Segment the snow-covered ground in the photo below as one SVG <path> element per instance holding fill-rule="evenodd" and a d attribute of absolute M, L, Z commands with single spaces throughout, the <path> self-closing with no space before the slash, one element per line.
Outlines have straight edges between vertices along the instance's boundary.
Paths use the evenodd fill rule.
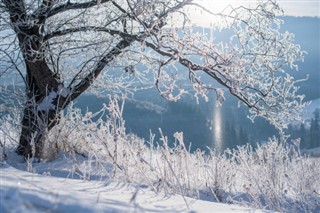
<path fill-rule="evenodd" d="M 112 181 L 107 182 L 99 180 L 90 181 L 77 179 L 77 175 L 72 179 L 70 174 L 65 173 L 62 168 L 58 171 L 57 165 L 73 166 L 66 160 L 59 159 L 48 163 L 43 163 L 35 164 L 33 169 L 44 173 L 40 174 L 24 171 L 13 167 L 6 162 L 0 164 L 1 197 L 0 206 L 0 213 L 22 212 L 26 213 L 43 212 L 64 212 L 69 213 L 73 212 L 77 213 L 100 212 L 188 212 L 232 212 L 236 213 L 241 212 L 267 212 L 259 210 L 201 200 L 197 200 L 192 198 L 184 198 L 179 195 L 165 195 L 161 193 L 155 193 L 148 187 L 144 185 L 137 185 Z M 19 166 L 27 166 L 25 162 Z"/>

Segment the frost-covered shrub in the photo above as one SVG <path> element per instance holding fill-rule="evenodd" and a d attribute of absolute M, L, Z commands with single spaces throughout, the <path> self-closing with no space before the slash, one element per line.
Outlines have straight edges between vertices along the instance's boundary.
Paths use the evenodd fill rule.
<path fill-rule="evenodd" d="M 320 207 L 319 192 L 319 180 L 316 180 L 320 173 L 319 159 L 314 159 L 303 156 L 294 147 L 279 142 L 276 138 L 271 138 L 267 144 L 258 146 L 254 151 L 250 145 L 244 146 L 230 152 L 239 163 L 239 166 L 236 167 L 238 174 L 243 189 L 239 188 L 238 191 L 244 191 L 246 195 L 244 196 L 248 202 L 256 207 L 288 212 L 310 212 L 314 211 Z"/>
<path fill-rule="evenodd" d="M 83 116 L 80 110 L 70 106 L 61 116 L 60 123 L 47 134 L 45 146 L 49 157 L 53 160 L 58 152 L 70 153 L 72 166 L 70 173 L 79 175 L 84 179 L 91 179 L 99 177 L 104 180 L 112 180 L 150 187 L 156 193 L 162 192 L 168 195 L 175 193 L 185 196 L 190 196 L 220 202 L 236 203 L 241 205 L 284 212 L 319 212 L 320 208 L 319 196 L 320 192 L 320 162 L 318 158 L 311 158 L 301 155 L 297 148 L 275 138 L 270 138 L 266 144 L 259 145 L 254 149 L 251 145 L 242 146 L 220 153 L 213 150 L 207 154 L 203 151 L 198 150 L 192 153 L 185 146 L 182 132 L 174 133 L 174 142 L 170 143 L 164 133 L 159 129 L 161 136 L 157 142 L 154 135 L 150 133 L 150 139 L 146 141 L 133 134 L 126 134 L 125 123 L 122 117 L 124 99 L 120 106 L 117 98 L 110 98 L 109 105 L 105 105 L 98 113 L 87 112 Z M 6 147 L 14 141 L 18 138 L 18 131 L 14 129 L 16 121 L 10 117 L 5 117 L 0 124 L 0 141 Z M 173 144 L 172 148 L 167 144 Z"/>
<path fill-rule="evenodd" d="M 20 121 L 20 115 L 13 111 L 12 113 L 5 115 L 0 118 L 0 162 L 1 162 L 7 159 L 8 151 L 14 149 L 17 145 L 20 132 L 20 127 L 19 123 Z"/>
<path fill-rule="evenodd" d="M 174 193 L 201 198 L 207 194 L 213 201 L 235 203 L 247 206 L 284 212 L 314 212 L 320 209 L 319 195 L 320 191 L 320 166 L 319 159 L 302 156 L 297 148 L 280 141 L 276 138 L 270 138 L 266 144 L 258 145 L 256 149 L 249 145 L 239 147 L 233 150 L 227 150 L 223 153 L 218 153 L 213 150 L 207 154 L 199 149 L 191 154 L 184 144 L 183 133 L 174 133 L 174 147 L 169 147 L 169 140 L 159 129 L 161 137 L 158 143 L 151 133 L 150 140 L 146 141 L 132 134 L 127 134 L 125 130 L 125 122 L 122 117 L 123 105 L 118 105 L 118 98 L 110 98 L 110 104 L 94 114 L 88 112 L 84 115 L 77 109 L 70 107 L 65 115 L 61 115 L 61 123 L 48 135 L 48 142 L 54 142 L 58 150 L 66 152 L 71 152 L 80 154 L 95 162 L 96 167 L 89 167 L 87 173 L 89 179 L 91 173 L 100 173 L 93 170 L 102 170 L 109 172 L 109 176 L 118 181 L 130 182 L 149 186 L 156 192 Z M 111 171 L 105 168 L 108 162 L 113 165 Z"/>

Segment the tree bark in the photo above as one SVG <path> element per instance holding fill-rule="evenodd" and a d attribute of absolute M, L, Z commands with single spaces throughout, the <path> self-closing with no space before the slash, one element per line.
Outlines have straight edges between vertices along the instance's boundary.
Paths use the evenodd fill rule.
<path fill-rule="evenodd" d="M 61 100 L 58 95 L 53 99 L 51 103 L 53 107 L 46 109 L 39 108 L 39 104 L 48 96 L 50 92 L 57 92 L 60 85 L 58 76 L 55 76 L 48 66 L 45 59 L 36 61 L 25 60 L 27 70 L 26 81 L 27 79 L 26 92 L 27 99 L 21 123 L 22 128 L 18 147 L 16 151 L 19 155 L 23 155 L 25 158 L 29 158 L 33 156 L 41 158 L 42 150 L 44 143 L 46 131 L 48 131 L 59 122 L 59 114 L 61 109 L 58 105 L 58 100 Z"/>
<path fill-rule="evenodd" d="M 16 151 L 19 155 L 23 155 L 25 158 L 29 158 L 33 156 L 40 158 L 42 157 L 44 143 L 46 138 L 46 133 L 52 129 L 59 121 L 59 115 L 58 117 L 59 112 L 55 110 L 52 110 L 47 113 L 42 112 L 36 110 L 34 105 L 30 105 L 25 107 L 23 117 L 21 122 L 22 126 L 20 137 L 19 144 Z"/>

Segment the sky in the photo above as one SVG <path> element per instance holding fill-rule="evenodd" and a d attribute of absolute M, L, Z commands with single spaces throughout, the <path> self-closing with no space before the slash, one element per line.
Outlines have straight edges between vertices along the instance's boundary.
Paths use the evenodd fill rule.
<path fill-rule="evenodd" d="M 309 16 L 316 17 L 314 16 L 320 17 L 320 0 L 277 0 L 277 1 L 280 6 L 284 11 L 284 15 L 291 16 Z M 252 2 L 256 1 L 254 0 L 195 0 L 195 2 L 202 5 L 206 8 L 214 12 L 218 12 L 225 8 L 226 6 L 230 5 L 234 6 L 238 6 Z M 205 17 L 208 15 L 204 14 L 200 14 L 200 15 L 195 13 L 193 19 L 197 22 L 206 25 L 209 23 L 206 23 L 210 17 L 211 16 Z"/>
<path fill-rule="evenodd" d="M 278 4 L 284 9 L 285 15 L 296 16 L 320 16 L 320 1 L 318 0 L 277 0 Z M 241 4 L 250 2 L 254 2 L 254 0 L 197 0 L 195 1 L 205 5 L 206 7 L 211 9 L 216 8 L 221 9 L 219 8 L 223 8 L 227 5 L 230 4 L 234 5 L 237 4 Z"/>
<path fill-rule="evenodd" d="M 278 0 L 279 5 L 284 9 L 285 15 L 296 16 L 320 16 L 320 1 L 318 0 Z"/>

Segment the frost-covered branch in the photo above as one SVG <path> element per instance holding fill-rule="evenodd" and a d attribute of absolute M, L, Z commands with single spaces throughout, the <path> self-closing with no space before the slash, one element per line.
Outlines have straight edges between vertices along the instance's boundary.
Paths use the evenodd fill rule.
<path fill-rule="evenodd" d="M 10 66 L 25 76 L 26 94 L 34 106 L 26 108 L 37 109 L 47 99 L 49 94 L 57 94 L 60 86 L 69 91 L 66 98 L 58 94 L 52 102 L 51 109 L 57 112 L 61 110 L 82 93 L 90 88 L 94 90 L 135 91 L 141 87 L 156 86 L 161 96 L 175 102 L 192 89 L 197 100 L 200 96 L 207 100 L 208 91 L 215 90 L 219 101 L 224 100 L 224 92 L 229 92 L 250 109 L 252 119 L 258 116 L 264 117 L 279 129 L 285 128 L 288 121 L 294 119 L 300 120 L 300 109 L 304 107 L 303 96 L 298 94 L 297 81 L 288 74 L 288 69 L 297 69 L 296 61 L 303 60 L 304 52 L 300 50 L 300 46 L 295 43 L 292 33 L 280 31 L 281 21 L 277 17 L 281 10 L 274 0 L 257 1 L 248 6 L 229 7 L 220 13 L 212 13 L 191 0 L 98 0 L 70 1 L 32 0 L 24 1 L 0 0 L 0 30 L 1 34 L 0 51 L 7 54 L 6 64 L 22 61 L 24 70 L 17 66 Z M 188 11 L 192 7 L 203 12 L 209 12 L 215 21 L 209 29 L 203 29 L 193 26 Z M 8 67 L 1 66 L 0 75 L 8 71 Z M 26 121 L 24 126 L 33 125 L 32 120 Z M 230 38 L 220 38 L 226 31 Z M 192 84 L 187 86 L 187 80 Z M 26 115 L 25 120 L 31 116 Z M 28 140 L 32 138 L 30 133 Z"/>

